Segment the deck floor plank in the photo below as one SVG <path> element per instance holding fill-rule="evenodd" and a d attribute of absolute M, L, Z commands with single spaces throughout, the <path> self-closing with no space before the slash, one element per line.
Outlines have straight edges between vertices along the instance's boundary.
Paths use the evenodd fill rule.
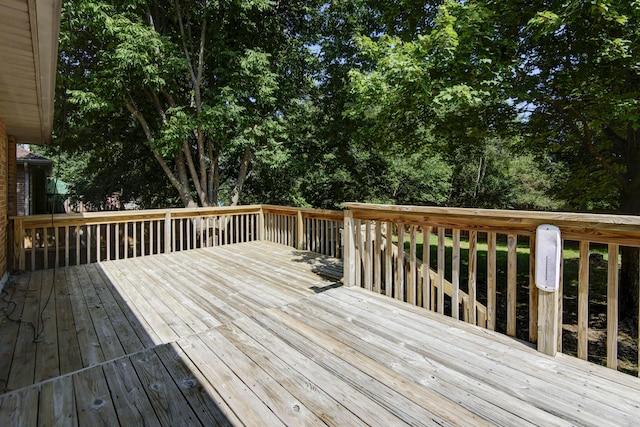
<path fill-rule="evenodd" d="M 470 328 L 443 320 L 439 317 L 433 317 L 431 313 L 415 312 L 407 309 L 395 312 L 389 311 L 385 301 L 371 294 L 365 294 L 355 289 L 350 289 L 346 292 L 328 294 L 313 302 L 319 302 L 324 298 L 331 298 L 327 305 L 331 309 L 340 306 L 341 299 L 347 303 L 343 308 L 353 307 L 352 303 L 360 301 L 361 311 L 365 313 L 377 307 L 381 310 L 378 318 L 381 323 L 385 317 L 388 321 L 392 320 L 399 334 L 405 334 L 413 328 L 421 342 L 434 338 L 441 339 L 448 338 L 447 342 L 462 352 L 474 351 L 482 355 L 482 359 L 524 374 L 534 382 L 538 380 L 545 384 L 555 384 L 563 389 L 555 391 L 561 400 L 568 397 L 564 385 L 566 382 L 575 383 L 576 387 L 569 392 L 569 397 L 592 399 L 623 411 L 631 407 L 639 408 L 637 399 L 632 398 L 639 390 L 640 383 L 633 381 L 629 382 L 630 387 L 623 385 L 614 386 L 610 381 L 605 381 L 577 369 L 565 375 L 558 371 L 558 358 L 550 358 L 535 351 L 527 344 L 494 332 L 487 331 L 480 328 Z M 427 329 L 442 332 L 439 334 L 424 334 Z M 586 367 L 601 368 L 589 363 L 581 363 Z M 552 393 L 555 389 L 545 390 Z M 577 402 L 569 398 L 569 402 Z M 405 308 L 403 303 L 399 308 Z M 492 339 L 487 341 L 487 335 Z"/>
<path fill-rule="evenodd" d="M 268 242 L 252 242 L 50 270 L 12 277 L 0 303 L 19 323 L 0 315 L 0 425 L 215 425 L 455 425 L 636 425 L 640 415 L 640 379 L 564 355 L 552 358 L 539 353 L 530 344 L 358 288 L 349 288 L 320 276 L 321 270 L 339 269 L 340 261 Z M 31 323 L 43 334 L 36 344 Z"/>
<path fill-rule="evenodd" d="M 136 278 L 120 268 L 118 262 L 107 262 L 102 264 L 102 268 L 107 274 L 109 278 L 118 284 L 118 289 L 128 305 L 132 308 L 137 318 L 146 323 L 146 329 L 156 344 L 164 343 L 176 340 L 179 336 L 163 319 L 156 311 L 152 302 L 153 293 L 148 295 L 142 294 L 136 289 L 135 282 Z"/>
<path fill-rule="evenodd" d="M 19 328 L 14 351 L 14 360 L 19 361 L 18 363 L 12 363 L 7 382 L 7 388 L 10 390 L 15 390 L 26 386 L 34 382 L 37 348 L 36 340 L 39 326 L 40 288 L 42 280 L 42 272 L 34 272 L 31 276 L 23 301 L 24 307 L 21 314 Z"/>
<path fill-rule="evenodd" d="M 176 343 L 156 347 L 156 352 L 172 377 L 175 383 L 179 385 L 181 391 L 196 415 L 204 426 L 232 426 L 243 424 L 207 380 Z"/>
<path fill-rule="evenodd" d="M 159 426 L 161 425 L 157 417 L 143 386 L 140 381 L 129 357 L 125 357 L 107 363 L 103 365 L 104 374 L 107 381 L 116 412 L 121 425 L 129 425 L 133 426 L 138 425 Z"/>
<path fill-rule="evenodd" d="M 505 353 L 501 354 L 493 349 L 474 346 L 472 342 L 466 342 L 444 331 L 440 334 L 424 333 L 422 329 L 411 330 L 408 324 L 403 324 L 402 315 L 389 317 L 385 311 L 374 311 L 378 315 L 370 315 L 370 308 L 349 306 L 353 313 L 360 315 L 366 319 L 363 324 L 377 323 L 388 337 L 402 337 L 403 345 L 431 359 L 446 364 L 461 373 L 531 403 L 557 415 L 582 425 L 608 425 L 612 419 L 632 421 L 633 415 L 627 412 L 631 408 L 627 402 L 613 402 L 601 403 L 602 395 L 589 393 L 589 389 L 581 384 L 571 388 L 551 376 L 546 376 L 537 369 L 531 366 L 541 356 L 532 351 L 522 354 L 516 359 Z M 337 299 L 333 298 L 328 306 L 346 308 Z M 346 293 L 338 294 L 341 299 Z M 551 399 L 554 404 L 548 404 Z"/>
<path fill-rule="evenodd" d="M 129 288 L 128 283 L 129 279 L 120 272 L 117 267 L 115 262 L 108 261 L 99 264 L 98 272 L 114 287 L 114 291 L 118 296 L 118 304 L 139 338 L 146 349 L 165 342 L 158 334 L 143 314 L 145 308 L 150 307 L 149 301 L 137 294 L 128 292 Z M 168 331 L 176 337 L 166 325 L 163 325 L 163 331 Z"/>
<path fill-rule="evenodd" d="M 184 336 L 210 329 L 200 318 L 191 312 L 189 306 L 184 304 L 180 299 L 173 294 L 166 291 L 166 285 L 170 282 L 164 272 L 158 274 L 154 273 L 156 269 L 142 258 L 132 258 L 120 263 L 122 268 L 128 270 L 131 274 L 135 275 L 136 280 L 131 282 L 137 289 L 142 294 L 154 293 L 155 298 L 160 303 L 153 305 L 157 312 L 163 319 L 165 323 L 169 324 L 178 336 Z M 172 283 L 174 286 L 179 287 L 176 283 Z"/>
<path fill-rule="evenodd" d="M 55 293 L 57 331 L 57 340 L 60 369 L 60 373 L 64 374 L 81 369 L 83 365 L 81 352 L 75 325 L 73 310 L 68 285 L 68 276 L 69 270 L 65 269 L 57 269 L 56 274 Z"/>
<path fill-rule="evenodd" d="M 195 332 L 201 332 L 221 325 L 223 323 L 207 309 L 211 306 L 206 301 L 199 297 L 195 297 L 190 291 L 191 289 L 192 277 L 198 273 L 193 272 L 189 275 L 179 274 L 172 270 L 168 272 L 160 257 L 153 257 L 153 259 L 145 259 L 143 266 L 145 272 L 154 278 L 159 288 L 177 303 L 183 310 L 184 315 L 190 326 Z"/>
<path fill-rule="evenodd" d="M 289 425 L 320 426 L 325 424 L 301 402 L 257 364 L 253 363 L 249 357 L 231 343 L 217 331 L 210 331 L 200 336 L 203 341 L 218 357 L 224 363 L 242 380 L 261 401 L 277 414 L 284 424 Z"/>
<path fill-rule="evenodd" d="M 78 425 L 78 419 L 76 410 L 73 380 L 71 376 L 63 376 L 53 381 L 46 382 L 41 385 L 38 421 L 38 425 L 43 426 L 63 426 L 74 427 Z"/>
<path fill-rule="evenodd" d="M 407 348 L 399 336 L 386 337 L 379 333 L 370 322 L 366 328 L 354 328 L 355 323 L 352 317 L 348 320 L 330 311 L 326 311 L 310 304 L 297 304 L 285 307 L 283 311 L 292 315 L 316 329 L 334 337 L 350 347 L 382 364 L 388 368 L 426 388 L 435 392 L 452 401 L 456 401 L 461 395 L 466 395 L 466 399 L 458 401 L 458 404 L 492 422 L 501 425 L 567 425 L 571 424 L 551 416 L 546 412 L 510 394 L 463 375 L 443 364 L 437 362 Z"/>
<path fill-rule="evenodd" d="M 127 259 L 122 262 L 116 263 L 119 269 L 127 274 L 131 279 L 127 282 L 130 286 L 130 292 L 137 294 L 144 298 L 149 299 L 148 295 L 153 295 L 153 305 L 149 308 L 155 312 L 158 325 L 167 325 L 173 332 L 178 337 L 189 335 L 195 332 L 183 318 L 176 313 L 176 310 L 183 315 L 187 312 L 185 308 L 176 303 L 176 301 L 166 295 L 162 290 L 162 279 L 157 279 L 148 276 L 135 259 Z"/>
<path fill-rule="evenodd" d="M 304 373 L 299 372 L 278 357 L 279 352 L 277 348 L 267 348 L 247 334 L 235 324 L 231 323 L 218 328 L 219 332 L 265 371 L 319 417 L 328 425 L 345 426 L 363 426 L 367 425 L 332 396 L 309 380 Z"/>
<path fill-rule="evenodd" d="M 60 375 L 60 365 L 58 349 L 59 347 L 58 341 L 57 320 L 55 281 L 54 270 L 45 270 L 43 273 L 40 296 L 39 321 L 38 334 L 36 347 L 37 351 L 36 362 L 34 374 L 34 382 L 39 382 Z"/>
<path fill-rule="evenodd" d="M 90 278 L 97 297 L 112 327 L 125 354 L 130 354 L 147 348 L 135 331 L 135 327 L 130 323 L 129 319 L 125 316 L 121 307 L 105 279 L 104 275 L 100 274 L 99 267 L 97 264 L 91 264 L 86 266 L 86 270 Z"/>
<path fill-rule="evenodd" d="M 90 266 L 88 270 L 86 264 L 77 268 L 79 284 L 82 290 L 95 331 L 104 355 L 105 360 L 109 360 L 124 356 L 126 353 L 112 324 L 103 303 L 100 299 L 96 291 L 95 285 L 89 273 Z"/>
<path fill-rule="evenodd" d="M 308 379 L 311 389 L 319 389 L 331 396 L 366 425 L 381 427 L 395 425 L 399 422 L 398 418 L 385 407 L 376 404 L 366 392 L 355 386 L 319 364 L 314 358 L 310 358 L 296 348 L 292 347 L 273 332 L 250 318 L 241 318 L 232 323 L 254 340 L 260 343 L 279 357 L 293 369 Z"/>
<path fill-rule="evenodd" d="M 94 425 L 111 426 L 120 425 L 104 373 L 102 366 L 98 365 L 72 374 L 79 425 Z"/>
<path fill-rule="evenodd" d="M 0 398 L 0 419 L 3 425 L 7 425 L 25 427 L 34 427 L 37 425 L 38 413 L 38 406 L 39 392 L 37 387 L 28 387 L 12 393 L 6 394 Z"/>
<path fill-rule="evenodd" d="M 19 319 L 21 318 L 24 307 L 24 301 L 29 284 L 30 275 L 26 274 L 22 274 L 17 276 L 13 276 L 9 283 L 3 291 L 3 297 L 2 304 L 3 310 L 0 325 L 0 392 L 7 391 L 7 384 L 14 355 L 20 327 Z"/>
<path fill-rule="evenodd" d="M 247 385 L 243 383 L 225 363 L 217 357 L 206 344 L 198 336 L 191 336 L 180 341 L 181 348 L 208 380 L 225 402 L 242 420 L 245 425 L 258 425 L 281 426 L 286 425 L 250 390 Z"/>
<path fill-rule="evenodd" d="M 183 425 L 202 425 L 184 396 L 180 391 L 177 385 L 156 353 L 151 349 L 131 356 L 130 358 L 134 368 L 138 376 L 161 424 L 166 426 Z"/>
<path fill-rule="evenodd" d="M 254 316 L 262 325 L 278 333 L 281 338 L 307 356 L 312 357 L 327 370 L 349 382 L 371 398 L 375 402 L 388 410 L 404 423 L 415 424 L 426 423 L 436 425 L 489 425 L 479 417 L 437 394 L 403 378 L 391 370 L 334 339 L 306 325 L 297 319 L 278 310 L 267 310 L 264 314 Z M 418 403 L 423 400 L 431 403 L 427 409 Z"/>
<path fill-rule="evenodd" d="M 102 348 L 93 324 L 91 317 L 79 280 L 78 275 L 80 268 L 71 268 L 67 270 L 68 285 L 71 305 L 73 310 L 73 315 L 79 344 L 81 352 L 83 366 L 85 367 L 97 365 L 105 360 Z"/>

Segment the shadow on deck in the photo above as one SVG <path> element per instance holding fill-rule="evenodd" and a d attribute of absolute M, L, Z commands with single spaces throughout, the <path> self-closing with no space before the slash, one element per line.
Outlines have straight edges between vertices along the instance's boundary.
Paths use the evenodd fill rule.
<path fill-rule="evenodd" d="M 119 425 L 282 425 L 472 425 L 483 424 L 516 425 L 634 425 L 640 417 L 640 380 L 563 355 L 549 359 L 525 343 L 356 288 L 345 288 L 334 279 L 341 277 L 340 261 L 263 241 L 79 266 L 15 276 L 2 299 L 6 314 L 0 317 L 0 413 L 2 425 L 98 424 Z"/>

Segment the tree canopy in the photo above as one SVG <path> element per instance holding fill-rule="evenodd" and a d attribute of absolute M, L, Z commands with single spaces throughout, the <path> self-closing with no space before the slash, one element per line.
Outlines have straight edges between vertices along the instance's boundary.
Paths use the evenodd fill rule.
<path fill-rule="evenodd" d="M 97 199 L 117 190 L 147 206 L 181 204 L 187 206 L 263 202 L 332 207 L 345 200 L 485 207 L 614 211 L 637 214 L 640 209 L 638 22 L 640 11 L 638 2 L 586 0 L 516 2 L 487 0 L 418 2 L 414 1 L 344 0 L 332 2 L 247 0 L 209 1 L 136 0 L 126 1 L 67 0 L 64 7 L 59 61 L 57 139 L 65 152 L 83 154 L 84 170 L 78 188 Z"/>

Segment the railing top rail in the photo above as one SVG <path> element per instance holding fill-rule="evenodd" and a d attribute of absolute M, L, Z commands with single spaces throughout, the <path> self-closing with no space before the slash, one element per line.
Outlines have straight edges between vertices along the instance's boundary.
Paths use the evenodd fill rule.
<path fill-rule="evenodd" d="M 363 219 L 374 219 L 401 222 L 412 222 L 441 227 L 531 235 L 535 233 L 536 227 L 542 224 L 552 224 L 558 226 L 567 240 L 585 240 L 602 243 L 614 243 L 632 246 L 640 246 L 640 216 L 559 212 L 545 212 L 531 211 L 433 207 L 398 205 L 387 205 L 356 203 L 342 203 L 343 207 L 352 211 L 355 217 Z"/>
<path fill-rule="evenodd" d="M 301 212 L 304 218 L 314 218 L 341 221 L 344 217 L 343 211 L 339 210 L 331 210 L 308 208 L 302 208 L 285 206 L 269 205 L 261 205 L 264 213 L 268 213 L 290 215 L 295 215 L 299 212 Z"/>
<path fill-rule="evenodd" d="M 141 221 L 145 220 L 160 219 L 165 217 L 168 212 L 172 217 L 176 218 L 193 216 L 205 214 L 211 214 L 228 215 L 232 214 L 258 212 L 260 211 L 260 205 L 247 205 L 245 206 L 223 207 L 172 208 L 168 209 L 157 209 L 121 211 L 111 211 L 91 212 L 72 214 L 58 214 L 52 215 L 48 214 L 23 216 L 11 216 L 10 219 L 15 220 L 19 220 L 26 224 L 34 225 L 51 224 L 52 220 L 58 225 L 68 225 L 78 223 L 86 224 L 88 223 L 117 222 L 125 222 L 133 220 Z"/>

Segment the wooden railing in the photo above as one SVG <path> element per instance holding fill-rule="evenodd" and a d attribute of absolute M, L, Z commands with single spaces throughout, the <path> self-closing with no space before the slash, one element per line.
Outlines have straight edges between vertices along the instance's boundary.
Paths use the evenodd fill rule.
<path fill-rule="evenodd" d="M 105 212 L 74 214 L 23 216 L 13 217 L 14 229 L 14 267 L 21 270 L 30 270 L 90 263 L 99 261 L 121 259 L 213 246 L 251 241 L 260 239 L 261 225 L 261 206 L 241 206 L 237 207 L 203 208 Z"/>
<path fill-rule="evenodd" d="M 20 270 L 33 270 L 128 258 L 259 240 L 266 240 L 338 258 L 342 258 L 342 242 L 341 237 L 343 215 L 341 211 L 335 211 L 262 205 L 253 206 L 104 212 L 64 215 L 13 216 L 15 239 L 14 254 L 14 267 Z"/>
<path fill-rule="evenodd" d="M 305 250 L 322 254 L 336 258 L 342 258 L 342 232 L 344 215 L 342 211 L 287 207 L 268 205 L 262 205 L 264 217 L 264 239 L 270 241 L 294 247 L 301 250 Z"/>
<path fill-rule="evenodd" d="M 540 351 L 553 355 L 563 350 L 563 337 L 576 348 L 564 350 L 584 360 L 602 357 L 589 351 L 589 343 L 596 347 L 600 344 L 588 335 L 599 328 L 598 319 L 606 319 L 606 326 L 597 331 L 606 334 L 606 365 L 615 369 L 618 365 L 618 296 L 621 249 L 640 247 L 640 217 L 605 215 L 379 205 L 345 203 L 345 283 L 350 286 L 359 286 L 493 330 L 537 343 Z M 559 292 L 541 291 L 535 285 L 535 230 L 540 224 L 551 224 L 560 227 L 563 245 L 562 279 Z M 636 338 L 633 345 L 638 354 L 638 342 Z M 395 248 L 388 244 L 401 241 Z"/>

